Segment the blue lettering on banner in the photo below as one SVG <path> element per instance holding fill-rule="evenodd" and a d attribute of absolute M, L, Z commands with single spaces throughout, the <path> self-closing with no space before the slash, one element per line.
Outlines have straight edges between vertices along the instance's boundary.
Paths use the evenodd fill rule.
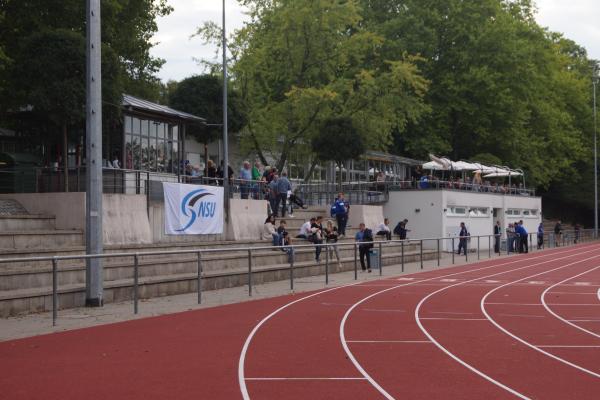
<path fill-rule="evenodd" d="M 189 192 L 182 200 L 181 205 L 181 211 L 184 216 L 189 217 L 189 220 L 185 227 L 176 231 L 183 232 L 193 225 L 198 217 L 205 218 L 212 218 L 214 217 L 217 206 L 216 202 L 200 201 L 196 212 L 195 208 L 196 204 L 200 200 L 206 196 L 214 196 L 214 194 L 206 192 L 205 188 Z"/>

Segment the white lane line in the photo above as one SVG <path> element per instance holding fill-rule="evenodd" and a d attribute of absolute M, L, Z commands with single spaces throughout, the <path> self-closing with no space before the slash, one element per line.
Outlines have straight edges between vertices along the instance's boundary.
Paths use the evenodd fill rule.
<path fill-rule="evenodd" d="M 462 285 L 470 281 L 466 281 L 443 288 L 431 293 L 420 301 L 415 310 L 415 319 L 417 324 L 421 330 L 434 344 L 448 356 L 474 373 L 512 394 L 524 400 L 530 400 L 530 398 L 491 377 L 460 358 L 439 343 L 425 328 L 420 320 L 419 313 L 422 306 L 428 299 L 441 292 L 450 288 Z M 513 269 L 474 279 L 472 281 L 489 278 L 508 273 L 525 269 L 555 261 L 571 257 L 572 256 L 564 256 L 566 257 L 555 258 L 548 261 L 532 264 L 528 266 Z M 579 255 L 592 252 L 598 250 L 591 250 L 574 255 Z"/>
<path fill-rule="evenodd" d="M 573 322 L 600 322 L 600 319 L 571 319 L 569 320 L 566 321 Z"/>
<path fill-rule="evenodd" d="M 388 312 L 403 313 L 407 312 L 406 310 L 398 309 L 372 309 L 364 308 L 360 310 L 362 311 L 369 312 Z"/>
<path fill-rule="evenodd" d="M 559 303 L 546 303 L 550 306 L 600 306 L 600 304 L 590 303 L 567 303 L 563 304 Z"/>
<path fill-rule="evenodd" d="M 480 308 L 484 314 L 494 326 L 515 340 L 543 354 L 564 364 L 581 371 L 589 374 L 600 379 L 600 374 L 594 372 L 544 350 L 540 348 L 512 333 L 502 326 L 490 316 L 486 309 L 486 305 L 485 302 L 488 297 L 495 292 L 514 283 L 540 276 L 554 271 L 561 270 L 574 265 L 600 257 L 598 256 L 593 256 L 580 261 L 570 263 L 560 267 L 555 268 L 504 284 L 488 292 L 480 301 Z M 591 269 L 595 269 L 600 268 L 600 266 L 597 266 Z"/>
<path fill-rule="evenodd" d="M 597 292 L 597 296 L 600 302 L 600 287 Z"/>
<path fill-rule="evenodd" d="M 431 311 L 428 313 L 433 314 L 440 314 L 457 315 L 473 315 L 476 313 L 458 312 L 439 311 Z"/>
<path fill-rule="evenodd" d="M 541 306 L 541 304 L 535 303 L 522 303 L 504 302 L 490 302 L 485 304 L 490 305 L 503 305 L 522 306 Z"/>
<path fill-rule="evenodd" d="M 429 344 L 433 343 L 431 341 L 417 340 L 412 341 L 400 340 L 348 340 L 347 343 L 391 343 L 412 344 Z"/>
<path fill-rule="evenodd" d="M 454 321 L 487 321 L 487 319 L 483 318 L 454 318 L 446 317 L 448 318 L 440 317 L 422 317 L 419 319 L 424 320 L 444 320 L 449 321 L 447 320 Z"/>
<path fill-rule="evenodd" d="M 498 316 L 503 317 L 513 317 L 532 318 L 546 318 L 546 316 L 542 315 L 529 315 L 511 314 L 498 314 Z"/>
<path fill-rule="evenodd" d="M 250 398 L 246 384 L 245 373 L 244 369 L 246 356 L 251 341 L 258 331 L 268 320 L 281 311 L 297 303 L 322 294 L 347 287 L 360 284 L 362 282 L 356 282 L 348 285 L 345 285 L 329 289 L 312 294 L 288 303 L 280 307 L 265 317 L 255 326 L 246 339 L 242 349 L 238 363 L 238 381 L 242 395 L 244 400 L 249 400 Z"/>
<path fill-rule="evenodd" d="M 597 293 L 595 292 L 559 292 L 555 291 L 550 294 L 563 295 L 597 295 Z M 600 289 L 599 290 L 600 292 Z"/>
<path fill-rule="evenodd" d="M 327 380 L 325 381 L 338 380 L 344 381 L 355 380 L 365 380 L 365 377 L 256 377 L 254 378 L 245 378 L 246 381 L 311 381 L 316 380 L 320 381 Z"/>
<path fill-rule="evenodd" d="M 539 346 L 536 347 L 543 348 L 600 348 L 600 345 L 541 345 Z"/>
<path fill-rule="evenodd" d="M 386 391 L 371 377 L 357 360 L 348 347 L 345 336 L 345 327 L 348 317 L 356 307 L 374 297 L 392 290 L 408 286 L 414 286 L 424 281 L 410 282 L 376 292 L 366 297 L 355 303 L 352 307 L 348 309 L 341 322 L 339 332 L 341 344 L 348 357 L 358 370 L 369 382 L 376 389 L 388 400 L 394 400 L 394 397 Z M 572 255 L 573 251 L 566 250 L 554 252 L 550 254 L 544 254 L 528 258 L 521 258 L 511 261 L 461 272 L 454 273 L 425 280 L 432 280 L 474 272 L 481 271 L 522 262 L 527 262 L 549 256 L 554 256 L 562 254 L 571 254 L 562 258 L 566 258 L 583 254 L 580 252 Z M 473 371 L 481 375 L 485 376 L 484 374 L 465 363 L 453 355 L 433 340 L 432 336 L 427 333 L 426 334 L 430 340 L 448 354 Z M 486 376 L 488 379 L 504 388 L 511 393 L 519 395 L 523 399 L 528 399 L 527 397 L 517 394 L 517 392 Z M 522 268 L 527 268 L 532 266 L 554 261 L 557 259 L 556 258 L 528 266 Z M 414 312 L 418 323 L 423 331 L 424 329 L 418 320 L 418 309 Z M 490 275 L 490 277 L 520 269 L 520 268 Z M 466 283 L 463 282 L 449 286 L 450 287 Z M 471 280 L 473 281 L 481 279 L 481 277 Z"/>

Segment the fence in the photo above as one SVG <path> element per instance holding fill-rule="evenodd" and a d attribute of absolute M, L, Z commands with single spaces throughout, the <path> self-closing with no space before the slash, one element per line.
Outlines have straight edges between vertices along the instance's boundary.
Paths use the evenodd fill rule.
<path fill-rule="evenodd" d="M 133 312 L 137 315 L 139 308 L 139 262 L 141 257 L 187 254 L 196 254 L 197 266 L 197 303 L 202 304 L 203 259 L 206 255 L 236 252 L 244 252 L 247 256 L 247 283 L 249 296 L 253 295 L 253 253 L 262 250 L 271 250 L 277 247 L 269 246 L 263 247 L 253 247 L 218 249 L 197 249 L 173 251 L 129 253 L 116 253 L 104 254 L 0 259 L 0 264 L 28 262 L 47 262 L 52 264 L 52 322 L 56 325 L 59 307 L 58 300 L 59 284 L 58 280 L 59 262 L 70 260 L 105 259 L 120 257 L 132 259 L 133 277 Z M 424 257 L 423 253 L 425 245 L 434 244 L 430 248 L 435 249 L 437 266 L 441 266 L 443 241 L 451 242 L 451 264 L 455 264 L 458 255 L 454 252 L 462 239 L 467 248 L 462 256 L 468 262 L 470 258 L 480 260 L 482 255 L 481 243 L 487 241 L 487 258 L 492 259 L 494 254 L 502 255 L 492 250 L 495 239 L 500 242 L 502 238 L 498 235 L 485 235 L 481 236 L 429 238 L 385 241 L 379 240 L 372 242 L 377 259 L 375 263 L 378 267 L 379 275 L 383 275 L 384 266 L 382 260 L 386 247 L 400 243 L 401 249 L 400 262 L 401 272 L 405 271 L 405 246 L 412 244 L 417 244 L 419 248 L 419 259 L 420 269 L 424 269 Z M 559 236 L 551 232 L 539 246 L 536 233 L 529 234 L 526 241 L 530 250 L 535 251 L 543 249 L 547 244 L 550 248 L 566 246 L 597 240 L 593 230 L 581 230 L 577 231 L 564 231 Z M 359 247 L 365 243 L 325 243 L 319 244 L 284 246 L 278 247 L 283 250 L 320 247 L 325 250 L 325 284 L 329 284 L 330 276 L 330 247 L 351 247 L 354 251 L 354 279 L 358 280 Z M 293 256 L 289 265 L 289 274 L 290 290 L 294 291 L 294 261 Z M 515 254 L 508 245 L 504 250 L 505 255 Z"/>

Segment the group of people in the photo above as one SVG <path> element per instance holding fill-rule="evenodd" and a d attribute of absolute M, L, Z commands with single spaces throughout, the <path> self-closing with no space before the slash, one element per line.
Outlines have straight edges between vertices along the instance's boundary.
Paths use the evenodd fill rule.
<path fill-rule="evenodd" d="M 492 182 L 486 180 L 482 180 L 480 176 L 476 176 L 472 178 L 467 177 L 464 179 L 458 177 L 450 178 L 446 180 L 442 180 L 435 176 L 431 175 L 423 175 L 419 178 L 418 187 L 420 189 L 444 189 L 467 190 L 479 192 L 506 194 L 526 194 L 527 192 L 522 183 L 509 185 L 504 183 Z"/>

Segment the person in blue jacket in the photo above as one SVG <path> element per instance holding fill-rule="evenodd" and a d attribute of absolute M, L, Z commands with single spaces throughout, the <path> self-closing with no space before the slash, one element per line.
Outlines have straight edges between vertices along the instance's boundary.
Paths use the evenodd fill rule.
<path fill-rule="evenodd" d="M 522 253 L 528 253 L 528 233 L 524 227 L 522 221 L 518 222 L 520 223 L 516 223 L 516 227 L 515 230 L 518 235 L 518 244 L 519 252 Z"/>
<path fill-rule="evenodd" d="M 461 228 L 459 235 L 459 239 L 458 254 L 462 253 L 461 252 L 461 247 L 464 251 L 464 255 L 466 256 L 467 250 L 467 242 L 469 235 L 469 233 L 466 227 L 464 222 L 461 222 L 460 226 Z"/>
<path fill-rule="evenodd" d="M 343 192 L 338 193 L 338 197 L 334 203 L 331 208 L 331 216 L 336 218 L 338 225 L 339 239 L 343 238 L 346 234 L 346 229 L 349 213 L 349 203 L 345 201 Z"/>
<path fill-rule="evenodd" d="M 537 235 L 537 246 L 538 250 L 539 250 L 543 249 L 544 245 L 544 229 L 543 224 L 541 221 L 539 225 L 538 224 Z"/>

